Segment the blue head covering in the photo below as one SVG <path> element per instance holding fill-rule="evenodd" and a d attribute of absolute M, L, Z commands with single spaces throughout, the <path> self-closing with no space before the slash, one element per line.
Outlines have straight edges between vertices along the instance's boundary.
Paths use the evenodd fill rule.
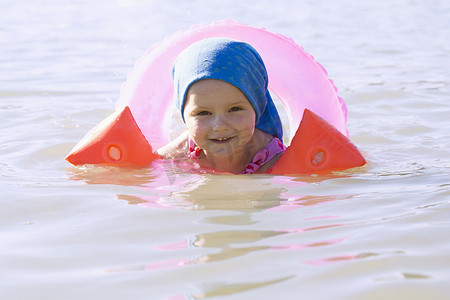
<path fill-rule="evenodd" d="M 202 79 L 215 79 L 224 81 L 237 87 L 246 97 L 252 105 L 256 114 L 256 122 L 255 127 L 282 140 L 282 127 L 279 115 L 268 91 L 268 76 L 263 62 L 260 56 L 253 47 L 246 43 L 226 38 L 207 38 L 191 45 L 180 53 L 173 66 L 173 76 L 175 88 L 175 101 L 184 121 L 183 114 L 186 96 L 189 88 L 193 83 Z"/>

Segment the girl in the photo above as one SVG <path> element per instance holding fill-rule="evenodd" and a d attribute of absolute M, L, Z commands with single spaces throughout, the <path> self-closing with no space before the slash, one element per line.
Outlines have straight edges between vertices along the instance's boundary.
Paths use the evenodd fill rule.
<path fill-rule="evenodd" d="M 188 130 L 172 142 L 157 151 L 165 159 L 185 159 L 194 160 L 201 168 L 236 174 L 264 173 L 274 165 L 285 149 L 282 143 L 282 125 L 277 111 L 268 90 L 268 76 L 262 59 L 253 47 L 246 43 L 224 38 L 208 38 L 193 44 L 180 53 L 173 66 L 174 92 L 176 105 Z"/>

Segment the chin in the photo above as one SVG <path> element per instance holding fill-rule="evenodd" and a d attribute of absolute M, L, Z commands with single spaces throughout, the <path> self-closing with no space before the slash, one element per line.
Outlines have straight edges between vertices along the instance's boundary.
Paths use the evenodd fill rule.
<path fill-rule="evenodd" d="M 222 158 L 226 158 L 228 157 L 232 158 L 233 155 L 231 151 L 212 151 L 208 152 L 207 156 L 212 157 Z"/>

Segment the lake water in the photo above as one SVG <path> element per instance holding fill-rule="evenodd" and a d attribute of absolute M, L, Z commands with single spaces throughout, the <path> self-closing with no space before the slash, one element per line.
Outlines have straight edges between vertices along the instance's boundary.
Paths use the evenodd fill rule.
<path fill-rule="evenodd" d="M 320 1 L 242 1 L 232 0 L 214 1 L 88 0 L 72 1 L 65 0 L 5 1 L 0 12 L 0 233 L 0 299 L 387 299 L 450 299 L 450 56 L 450 2 L 442 0 Z M 125 169 L 73 167 L 63 159 L 85 133 L 113 111 L 121 85 L 134 63 L 153 43 L 191 25 L 229 18 L 291 37 L 327 69 L 349 109 L 348 129 L 351 137 L 368 159 L 367 167 L 324 177 L 242 176 L 197 175 L 163 172 L 157 167 L 135 170 Z"/>

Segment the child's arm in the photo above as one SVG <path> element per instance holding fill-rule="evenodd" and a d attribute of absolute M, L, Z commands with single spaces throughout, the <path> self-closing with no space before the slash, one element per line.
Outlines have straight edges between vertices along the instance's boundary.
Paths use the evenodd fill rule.
<path fill-rule="evenodd" d="M 168 144 L 161 148 L 157 150 L 158 154 L 165 159 L 178 159 L 185 158 L 188 150 L 189 145 L 188 144 L 188 138 L 189 136 L 187 131 L 178 136 L 175 140 L 174 140 Z"/>

